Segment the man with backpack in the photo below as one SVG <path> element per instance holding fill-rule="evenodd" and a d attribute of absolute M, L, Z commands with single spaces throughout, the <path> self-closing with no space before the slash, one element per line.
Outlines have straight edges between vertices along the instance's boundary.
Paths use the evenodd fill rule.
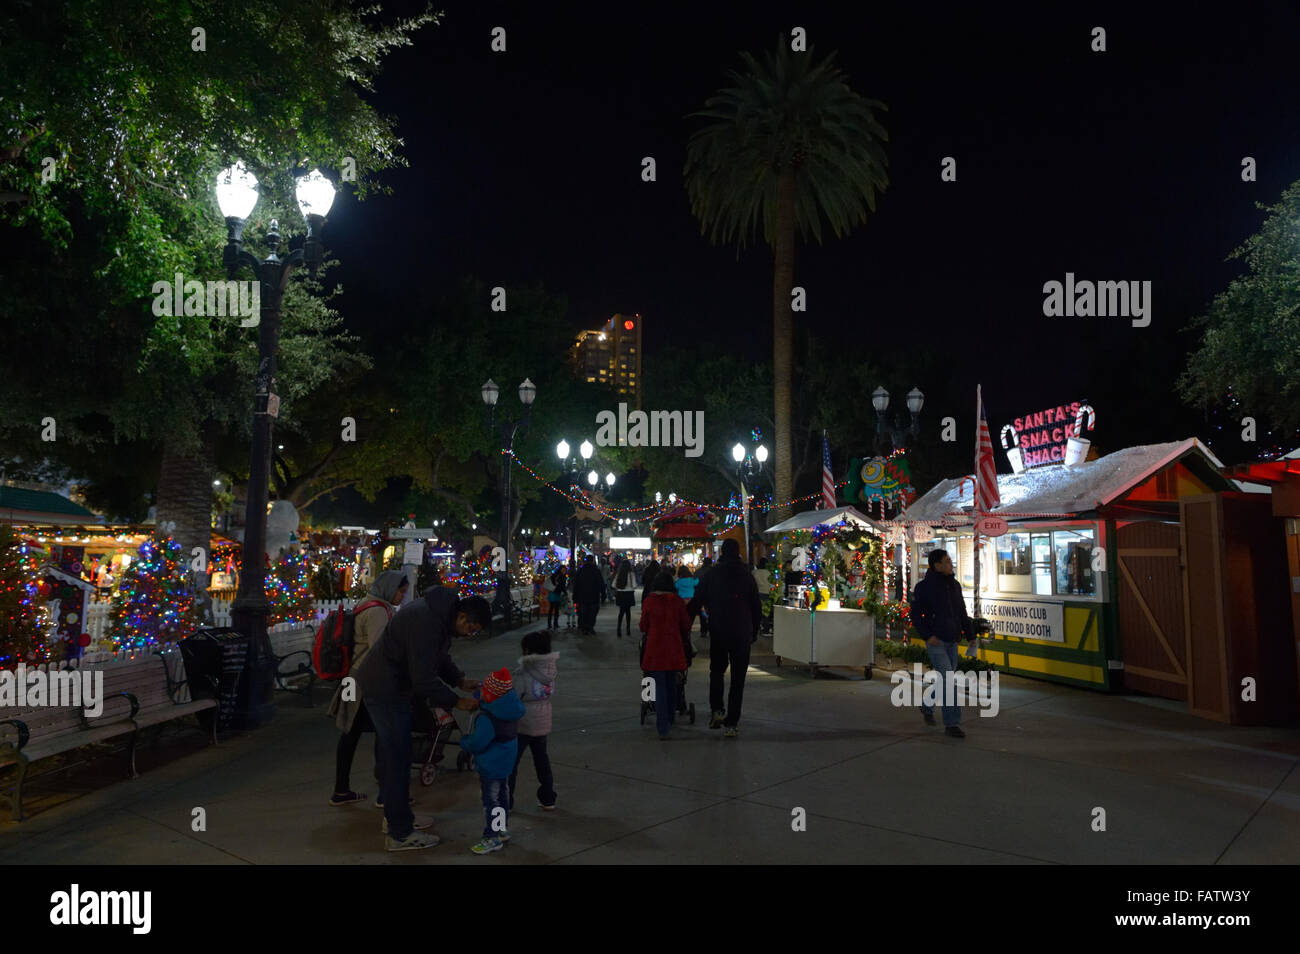
<path fill-rule="evenodd" d="M 384 571 L 371 587 L 365 600 L 350 611 L 338 610 L 324 621 L 318 634 L 314 659 L 318 673 L 323 678 L 343 678 L 361 660 L 382 634 L 407 591 L 408 581 L 401 571 Z M 366 796 L 350 790 L 350 769 L 361 733 L 374 731 L 362 698 L 356 691 L 348 692 L 341 680 L 326 710 L 342 733 L 336 753 L 336 785 L 329 804 L 338 807 L 365 802 Z M 341 625 L 346 630 L 346 618 L 338 619 L 335 614 L 346 617 L 347 612 L 352 614 L 351 658 L 330 664 L 325 642 L 335 636 L 335 627 Z M 376 740 L 375 778 L 381 781 L 379 745 Z M 345 648 L 348 640 L 345 632 L 338 635 Z"/>
<path fill-rule="evenodd" d="M 752 644 L 756 640 L 761 622 L 761 606 L 757 586 L 747 566 L 741 561 L 739 543 L 732 538 L 723 541 L 719 560 L 699 582 L 689 607 L 692 616 L 699 613 L 702 608 L 707 611 L 710 625 L 710 702 L 712 713 L 709 728 L 725 727 L 724 738 L 737 738 L 746 675 Z M 723 707 L 725 677 L 729 666 L 731 671 L 731 683 L 725 711 Z"/>
<path fill-rule="evenodd" d="M 412 696 L 423 698 L 430 708 L 474 710 L 478 703 L 458 695 L 456 689 L 472 692 L 479 682 L 467 679 L 451 658 L 450 649 L 453 635 L 470 636 L 491 627 L 491 606 L 482 596 L 457 599 L 456 592 L 445 587 L 435 587 L 396 613 L 381 637 L 352 672 L 376 731 L 382 760 L 381 795 L 385 817 L 386 848 L 390 851 L 419 849 L 437 846 L 439 838 L 422 830 L 432 827 L 433 818 L 412 815 L 409 791 L 411 758 Z"/>

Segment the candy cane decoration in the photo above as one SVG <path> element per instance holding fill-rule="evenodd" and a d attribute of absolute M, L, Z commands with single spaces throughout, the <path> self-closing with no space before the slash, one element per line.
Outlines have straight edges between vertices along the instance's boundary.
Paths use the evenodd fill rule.
<path fill-rule="evenodd" d="M 1082 404 L 1077 411 L 1075 421 L 1075 436 L 1077 437 L 1082 434 L 1082 427 L 1085 416 L 1087 417 L 1087 430 L 1092 431 L 1095 426 L 1095 411 L 1090 405 Z"/>
<path fill-rule="evenodd" d="M 1001 429 L 1001 442 L 1004 450 L 1010 449 L 1010 447 L 1019 445 L 1019 440 L 1018 435 L 1012 425 L 1008 424 Z M 1008 441 L 1008 431 L 1011 436 L 1010 444 Z"/>

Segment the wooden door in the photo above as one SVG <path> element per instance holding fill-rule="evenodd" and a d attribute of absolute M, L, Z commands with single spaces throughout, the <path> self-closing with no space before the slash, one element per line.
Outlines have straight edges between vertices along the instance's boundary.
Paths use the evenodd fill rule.
<path fill-rule="evenodd" d="M 1165 698 L 1183 700 L 1187 698 L 1187 650 L 1183 576 L 1180 562 L 1181 542 L 1180 525 L 1146 521 L 1119 527 L 1117 533 L 1119 641 L 1126 687 Z"/>
<path fill-rule="evenodd" d="M 1210 494 L 1186 498 L 1180 502 L 1180 507 L 1184 560 L 1183 579 L 1186 596 L 1186 655 L 1189 678 L 1187 696 L 1188 712 L 1219 721 L 1229 721 L 1227 638 L 1225 607 L 1224 525 L 1221 495 Z"/>

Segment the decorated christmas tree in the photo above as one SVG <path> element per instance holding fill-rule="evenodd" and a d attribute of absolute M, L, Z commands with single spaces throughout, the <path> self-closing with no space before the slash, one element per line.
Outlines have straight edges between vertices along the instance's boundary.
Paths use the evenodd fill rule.
<path fill-rule="evenodd" d="M 0 525 L 0 670 L 13 669 L 20 663 L 30 664 L 49 661 L 49 652 L 46 642 L 46 614 L 40 590 L 40 581 L 36 574 L 40 564 L 38 556 L 9 525 Z"/>
<path fill-rule="evenodd" d="M 532 587 L 535 568 L 533 560 L 531 555 L 523 550 L 515 554 L 512 566 L 513 579 L 512 586 L 517 587 Z"/>
<path fill-rule="evenodd" d="M 549 545 L 539 566 L 539 572 L 546 576 L 553 574 L 555 570 L 564 565 L 554 544 Z"/>
<path fill-rule="evenodd" d="M 270 604 L 269 625 L 285 622 L 307 622 L 314 618 L 313 602 L 309 581 L 310 566 L 305 556 L 298 552 L 290 551 L 281 556 L 266 579 L 265 590 Z"/>
<path fill-rule="evenodd" d="M 490 551 L 477 557 L 468 553 L 462 558 L 459 569 L 458 584 L 459 598 L 463 599 L 472 596 L 490 597 L 497 587 L 495 574 L 492 569 Z"/>
<path fill-rule="evenodd" d="M 110 636 L 115 651 L 146 649 L 177 641 L 191 635 L 196 628 L 193 596 L 189 588 L 181 547 L 175 540 L 167 537 L 147 540 L 122 576 L 110 608 Z"/>

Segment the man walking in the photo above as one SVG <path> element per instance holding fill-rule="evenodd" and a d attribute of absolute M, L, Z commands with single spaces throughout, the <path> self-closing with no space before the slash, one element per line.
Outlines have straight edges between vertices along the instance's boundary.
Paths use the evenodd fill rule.
<path fill-rule="evenodd" d="M 710 704 L 712 712 L 709 728 L 725 727 L 724 738 L 737 738 L 744 686 L 752 643 L 756 641 L 761 619 L 761 606 L 756 584 L 746 565 L 741 561 L 739 544 L 733 539 L 725 539 L 722 545 L 719 562 L 699 582 L 690 604 L 690 612 L 693 616 L 702 608 L 707 611 L 710 625 Z M 725 677 L 730 666 L 731 683 L 724 711 L 723 706 Z"/>
<path fill-rule="evenodd" d="M 453 589 L 432 587 L 423 598 L 403 606 L 394 616 L 383 633 L 352 672 L 377 734 L 381 780 L 381 800 L 385 815 L 383 830 L 387 835 L 386 846 L 389 851 L 411 850 L 437 846 L 439 837 L 419 830 L 432 827 L 432 817 L 415 817 L 411 811 L 409 790 L 411 761 L 412 695 L 425 699 L 429 707 L 475 709 L 478 703 L 459 696 L 452 687 L 471 692 L 479 683 L 465 678 L 450 656 L 452 635 L 470 636 L 491 626 L 491 607 L 481 596 L 458 600 Z"/>
<path fill-rule="evenodd" d="M 580 634 L 593 635 L 595 621 L 600 605 L 603 583 L 600 572 L 591 554 L 587 554 L 581 567 L 573 583 L 573 597 L 579 608 L 578 630 Z"/>
<path fill-rule="evenodd" d="M 950 703 L 948 690 L 952 683 L 951 673 L 955 673 L 958 659 L 957 640 L 973 638 L 973 627 L 965 605 L 960 582 L 956 580 L 952 561 L 946 550 L 936 549 L 929 553 L 929 568 L 924 578 L 917 584 L 912 599 L 912 619 L 919 635 L 926 640 L 926 647 L 932 666 L 939 678 L 939 685 L 943 695 L 943 718 L 946 735 L 963 739 L 966 735 L 960 726 L 960 707 Z M 935 725 L 933 707 L 922 704 L 922 713 L 927 725 Z"/>

